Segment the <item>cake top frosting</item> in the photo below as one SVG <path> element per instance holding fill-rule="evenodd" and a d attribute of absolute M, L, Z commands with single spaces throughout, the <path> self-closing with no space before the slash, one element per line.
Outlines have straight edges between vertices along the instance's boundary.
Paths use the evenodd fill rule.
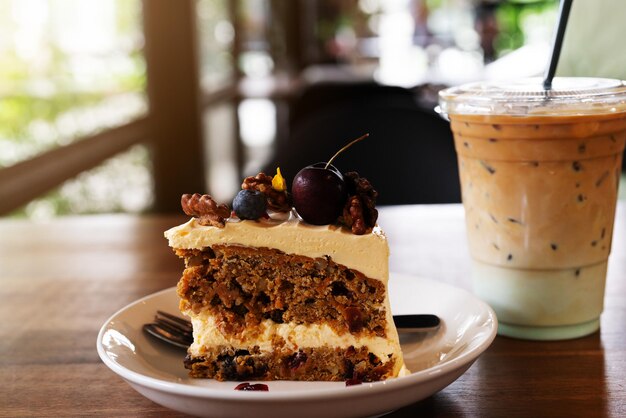
<path fill-rule="evenodd" d="M 370 233 L 363 235 L 356 235 L 338 225 L 310 225 L 300 220 L 295 214 L 291 213 L 286 219 L 239 220 L 235 218 L 227 220 L 223 228 L 201 224 L 195 217 L 183 224 L 169 229 L 164 233 L 171 247 L 183 249 L 200 249 L 217 244 L 273 248 L 289 254 L 298 254 L 313 258 L 329 256 L 337 263 L 359 271 L 368 277 L 386 282 L 388 278 L 388 264 L 389 250 L 386 237 L 380 227 L 375 226 Z"/>

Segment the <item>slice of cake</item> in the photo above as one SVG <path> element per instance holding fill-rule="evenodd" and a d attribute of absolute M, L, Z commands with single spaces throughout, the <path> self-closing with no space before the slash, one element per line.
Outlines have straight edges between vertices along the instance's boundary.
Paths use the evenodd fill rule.
<path fill-rule="evenodd" d="M 189 349 L 185 364 L 191 376 L 221 380 L 306 380 L 341 381 L 345 380 L 376 381 L 398 376 L 404 365 L 397 334 L 393 321 L 387 293 L 389 251 L 385 235 L 378 226 L 370 225 L 354 233 L 355 218 L 363 220 L 363 210 L 349 213 L 351 197 L 361 198 L 362 207 L 373 209 L 365 194 L 348 189 L 346 196 L 346 213 L 339 217 L 342 224 L 312 225 L 302 220 L 287 202 L 286 194 L 274 177 L 261 175 L 244 180 L 244 189 L 251 179 L 263 178 L 265 187 L 257 183 L 243 191 L 249 201 L 243 206 L 234 202 L 236 216 L 228 217 L 228 208 L 218 205 L 207 195 L 185 195 L 182 202 L 186 213 L 195 216 L 184 224 L 166 231 L 165 235 L 177 254 L 185 260 L 185 269 L 178 285 L 181 311 L 192 319 L 195 340 Z M 272 210 L 283 210 L 282 214 L 241 220 L 266 213 L 262 202 L 254 216 L 256 200 L 251 194 L 260 193 Z M 352 223 L 352 228 L 346 228 L 346 222 Z"/>

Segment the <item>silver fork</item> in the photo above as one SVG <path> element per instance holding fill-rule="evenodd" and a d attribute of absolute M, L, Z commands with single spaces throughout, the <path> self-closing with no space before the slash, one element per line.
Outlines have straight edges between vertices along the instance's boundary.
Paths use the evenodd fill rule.
<path fill-rule="evenodd" d="M 143 324 L 143 330 L 149 334 L 163 341 L 178 347 L 187 349 L 193 341 L 193 330 L 191 322 L 186 319 L 158 310 L 152 323 Z M 424 333 L 437 330 L 440 326 L 441 321 L 436 315 L 430 314 L 416 314 L 412 315 L 394 315 L 393 319 L 399 333 Z"/>

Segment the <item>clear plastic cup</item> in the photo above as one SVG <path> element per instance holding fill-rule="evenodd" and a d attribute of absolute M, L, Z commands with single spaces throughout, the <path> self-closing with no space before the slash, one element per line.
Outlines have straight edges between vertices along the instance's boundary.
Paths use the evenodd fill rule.
<path fill-rule="evenodd" d="M 599 327 L 599 318 L 602 311 L 608 258 L 610 252 L 618 187 L 626 135 L 626 86 L 623 81 L 592 78 L 556 78 L 550 91 L 543 90 L 541 79 L 529 79 L 511 82 L 487 82 L 468 84 L 440 92 L 440 112 L 450 120 L 457 153 L 470 252 L 473 260 L 472 276 L 475 293 L 493 307 L 499 318 L 499 334 L 526 339 L 553 340 L 575 338 L 595 332 Z"/>

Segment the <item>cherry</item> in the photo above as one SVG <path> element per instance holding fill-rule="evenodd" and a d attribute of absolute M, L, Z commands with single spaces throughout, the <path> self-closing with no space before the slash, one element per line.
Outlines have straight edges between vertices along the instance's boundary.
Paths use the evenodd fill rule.
<path fill-rule="evenodd" d="M 333 165 L 326 167 L 326 163 L 322 162 L 305 167 L 297 173 L 293 180 L 291 189 L 293 202 L 297 212 L 305 222 L 316 225 L 324 225 L 334 223 L 341 214 L 347 197 L 346 187 L 342 174 Z"/>
<path fill-rule="evenodd" d="M 292 182 L 292 198 L 295 209 L 304 221 L 316 225 L 326 225 L 336 222 L 338 217 L 342 214 L 348 196 L 344 179 L 340 171 L 331 164 L 337 156 L 354 144 L 368 137 L 368 133 L 351 142 L 342 148 L 326 163 L 318 163 L 305 167 L 297 173 Z"/>

